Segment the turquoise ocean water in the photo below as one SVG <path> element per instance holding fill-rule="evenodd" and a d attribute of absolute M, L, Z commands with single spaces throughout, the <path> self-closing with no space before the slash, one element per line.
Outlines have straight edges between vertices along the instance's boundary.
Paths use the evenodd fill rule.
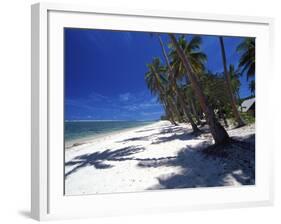
<path fill-rule="evenodd" d="M 74 144 L 80 144 L 84 142 L 85 141 L 103 134 L 114 132 L 130 128 L 138 127 L 154 123 L 156 121 L 65 121 L 64 134 L 65 141 L 66 147 L 69 147 Z"/>

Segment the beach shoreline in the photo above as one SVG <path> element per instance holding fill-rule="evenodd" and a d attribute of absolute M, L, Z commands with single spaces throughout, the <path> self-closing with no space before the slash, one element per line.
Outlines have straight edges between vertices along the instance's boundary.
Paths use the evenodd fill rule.
<path fill-rule="evenodd" d="M 123 129 L 104 132 L 105 133 L 94 134 L 87 137 L 81 137 L 76 139 L 70 140 L 65 141 L 65 150 L 69 150 L 81 145 L 88 144 L 92 143 L 94 141 L 98 141 L 108 136 L 113 136 L 121 132 L 132 131 L 135 129 L 141 128 L 158 122 L 160 121 L 155 121 L 148 124 L 139 125 L 135 127 L 133 127 L 123 128 Z"/>
<path fill-rule="evenodd" d="M 65 191 L 66 195 L 75 195 L 126 192 L 135 192 L 156 189 L 167 189 L 201 187 L 224 186 L 237 186 L 254 184 L 254 145 L 239 154 L 236 153 L 237 149 L 230 149 L 230 156 L 235 157 L 240 156 L 239 159 L 219 158 L 211 158 L 203 155 L 200 150 L 205 147 L 213 143 L 210 133 L 204 133 L 195 137 L 189 124 L 180 124 L 176 127 L 167 121 L 159 121 L 152 124 L 123 130 L 110 134 L 106 134 L 85 144 L 76 146 L 65 151 Z M 227 130 L 230 136 L 237 139 L 254 144 L 255 127 L 254 124 L 245 126 L 241 128 Z"/>

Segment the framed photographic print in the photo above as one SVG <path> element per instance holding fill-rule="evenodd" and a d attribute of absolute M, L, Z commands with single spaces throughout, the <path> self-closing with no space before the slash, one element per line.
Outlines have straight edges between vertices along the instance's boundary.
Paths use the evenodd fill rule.
<path fill-rule="evenodd" d="M 256 206 L 273 204 L 272 180 L 272 151 L 270 134 L 265 131 L 272 119 L 266 115 L 268 106 L 267 93 L 270 89 L 272 37 L 273 19 L 238 16 L 232 16 L 195 13 L 113 9 L 98 9 L 94 7 L 40 3 L 32 6 L 32 197 L 32 217 L 39 220 L 65 218 L 90 217 L 173 211 L 184 211 L 191 209 Z"/>

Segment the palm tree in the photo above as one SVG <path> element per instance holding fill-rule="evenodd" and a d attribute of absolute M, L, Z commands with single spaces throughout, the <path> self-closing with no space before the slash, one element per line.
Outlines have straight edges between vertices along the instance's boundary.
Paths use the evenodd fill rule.
<path fill-rule="evenodd" d="M 239 88 L 240 90 L 241 83 L 239 79 L 240 75 L 241 77 L 241 71 L 240 73 L 239 69 L 235 69 L 234 65 L 232 64 L 230 64 L 229 69 L 230 81 L 231 79 L 231 84 L 233 91 L 234 96 L 235 96 L 237 102 L 240 98 L 239 93 Z"/>
<path fill-rule="evenodd" d="M 255 96 L 255 80 L 251 80 L 249 84 L 249 88 L 251 92 L 252 96 Z"/>
<path fill-rule="evenodd" d="M 243 40 L 237 47 L 237 52 L 241 54 L 239 62 L 239 67 L 242 68 L 241 74 L 246 73 L 247 76 L 247 80 L 249 77 L 253 77 L 255 74 L 255 39 L 253 38 L 247 37 L 243 39 Z"/>
<path fill-rule="evenodd" d="M 222 119 L 222 122 L 223 120 L 225 126 L 228 127 L 228 124 L 226 119 L 226 115 L 232 110 L 228 109 L 231 108 L 230 105 L 229 98 L 227 94 L 224 94 L 227 92 L 227 88 L 225 84 L 225 78 L 219 74 L 215 74 L 210 71 L 206 72 L 204 72 L 200 77 L 200 81 L 202 85 L 204 93 L 207 99 L 209 106 L 215 110 L 216 112 L 217 117 L 218 115 L 218 119 Z"/>
<path fill-rule="evenodd" d="M 171 97 L 167 97 L 162 94 L 160 94 L 158 98 L 158 100 L 162 105 L 164 109 L 167 119 L 174 125 L 176 126 L 178 125 L 175 120 L 178 116 L 178 112 L 170 108 L 172 108 L 171 104 L 172 106 L 172 102 L 170 98 Z"/>
<path fill-rule="evenodd" d="M 196 75 L 201 74 L 205 69 L 205 65 L 204 65 L 207 60 L 207 55 L 200 50 L 202 42 L 202 38 L 199 36 L 194 36 L 189 40 L 191 41 L 186 41 L 185 36 L 181 35 L 178 40 L 178 42 L 180 46 L 184 51 L 185 55 L 187 55 L 190 60 L 190 63 Z M 174 48 L 170 53 L 169 57 L 170 56 L 172 60 L 172 66 L 175 71 L 176 77 L 177 79 L 181 79 L 182 77 L 186 78 L 186 82 L 188 85 L 189 81 L 186 75 L 186 71 L 183 64 L 181 59 L 178 55 L 176 50 Z M 201 123 L 200 119 L 196 118 L 199 125 Z M 195 111 L 197 112 L 193 114 L 197 114 L 199 112 Z M 173 45 L 171 45 L 172 47 L 173 49 Z M 191 95 L 188 96 L 191 97 Z M 195 109 L 195 107 L 192 108 Z"/>
<path fill-rule="evenodd" d="M 244 126 L 245 124 L 242 119 L 238 111 L 237 106 L 236 99 L 233 93 L 233 89 L 232 88 L 230 75 L 227 68 L 227 64 L 225 51 L 223 38 L 221 35 L 219 38 L 221 50 L 222 59 L 224 70 L 224 74 L 227 88 L 228 94 L 230 98 L 231 108 L 232 106 L 232 111 L 234 115 L 235 119 L 238 124 L 238 127 Z"/>
<path fill-rule="evenodd" d="M 158 35 L 158 39 L 161 47 L 162 53 L 164 57 L 168 71 L 168 77 L 171 85 L 171 89 L 174 90 L 175 95 L 178 100 L 181 107 L 185 116 L 187 117 L 192 127 L 193 131 L 193 132 L 197 133 L 201 131 L 200 130 L 195 123 L 185 102 L 184 101 L 184 96 L 182 92 L 182 91 L 179 90 L 175 75 L 175 74 L 170 64 L 163 42 L 161 37 L 159 33 Z"/>
<path fill-rule="evenodd" d="M 180 58 L 186 72 L 187 73 L 185 73 L 190 81 L 192 88 L 194 91 L 199 101 L 201 107 L 206 116 L 208 124 L 209 124 L 211 133 L 214 139 L 216 144 L 220 144 L 228 142 L 230 138 L 228 134 L 221 124 L 218 121 L 213 111 L 208 104 L 206 97 L 204 94 L 198 79 L 194 71 L 194 69 L 191 65 L 189 57 L 185 54 L 184 50 L 179 44 L 174 34 L 169 34 L 172 44 L 175 48 L 177 53 Z"/>
<path fill-rule="evenodd" d="M 185 36 L 181 35 L 178 40 L 179 45 L 183 50 L 186 56 L 189 58 L 190 64 L 195 74 L 203 73 L 201 72 L 204 71 L 205 67 L 204 65 L 207 60 L 207 55 L 201 51 L 200 50 L 201 45 L 202 43 L 202 39 L 200 36 L 196 36 L 192 37 L 190 41 L 186 41 Z M 178 55 L 176 50 L 172 51 L 171 51 L 170 55 L 172 59 L 172 64 L 179 69 L 179 74 L 183 75 L 186 72 L 182 61 Z"/>
<path fill-rule="evenodd" d="M 147 66 L 149 70 L 148 71 L 145 75 L 145 80 L 149 89 L 150 89 L 152 94 L 157 95 L 165 90 L 164 89 L 163 83 L 165 80 L 163 76 L 161 75 L 160 75 L 164 70 L 164 68 L 160 65 L 160 61 L 159 58 L 154 58 L 151 64 L 148 64 Z M 159 73 L 160 71 L 160 74 Z"/>
<path fill-rule="evenodd" d="M 159 101 L 162 102 L 164 109 L 166 112 L 168 118 L 170 118 L 171 122 L 176 125 L 177 125 L 174 118 L 177 113 L 176 111 L 175 113 L 175 107 L 173 107 L 171 99 L 166 97 L 166 90 L 164 84 L 165 86 L 166 79 L 161 74 L 166 71 L 164 67 L 160 65 L 160 59 L 158 58 L 154 58 L 151 64 L 148 64 L 147 66 L 149 70 L 145 75 L 145 79 L 146 83 L 152 94 L 158 96 Z"/>
<path fill-rule="evenodd" d="M 187 84 L 183 86 L 183 89 L 184 95 L 188 105 L 190 106 L 190 109 L 192 114 L 195 118 L 197 126 L 198 125 L 203 125 L 203 124 L 200 119 L 198 109 L 198 107 L 196 107 L 196 100 L 194 96 L 194 94 L 192 90 L 192 89 L 189 84 Z"/>

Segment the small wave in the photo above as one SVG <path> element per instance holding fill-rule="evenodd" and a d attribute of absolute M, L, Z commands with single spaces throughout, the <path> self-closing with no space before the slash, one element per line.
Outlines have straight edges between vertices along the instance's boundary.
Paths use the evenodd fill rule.
<path fill-rule="evenodd" d="M 86 144 L 86 142 L 78 142 L 76 143 L 71 144 L 73 145 L 67 146 L 66 145 L 66 149 L 70 149 L 74 147 L 75 147 Z"/>

